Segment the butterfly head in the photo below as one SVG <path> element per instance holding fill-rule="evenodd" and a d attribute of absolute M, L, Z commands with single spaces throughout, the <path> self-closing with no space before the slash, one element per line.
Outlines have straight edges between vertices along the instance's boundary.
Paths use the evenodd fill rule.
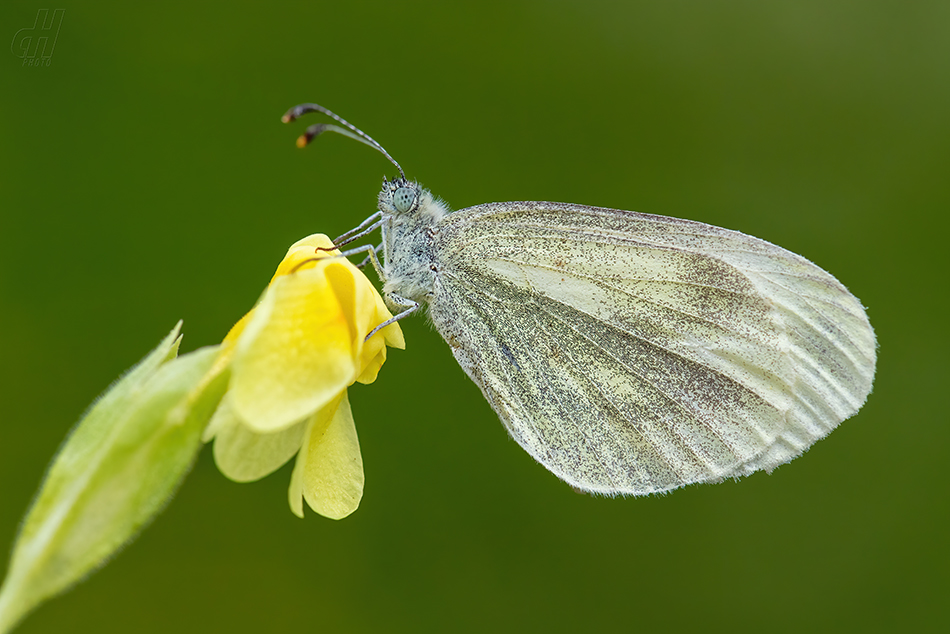
<path fill-rule="evenodd" d="M 442 201 L 434 198 L 430 192 L 417 183 L 403 178 L 398 178 L 392 181 L 384 179 L 378 199 L 378 208 L 384 216 L 410 218 L 417 218 L 425 222 L 435 222 L 447 213 L 448 209 Z"/>
<path fill-rule="evenodd" d="M 418 184 L 399 177 L 391 182 L 384 178 L 378 201 L 380 211 L 387 215 L 409 215 L 418 209 L 422 190 Z"/>

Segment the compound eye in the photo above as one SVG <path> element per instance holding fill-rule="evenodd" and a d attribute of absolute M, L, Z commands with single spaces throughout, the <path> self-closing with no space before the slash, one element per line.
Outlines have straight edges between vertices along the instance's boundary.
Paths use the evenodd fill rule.
<path fill-rule="evenodd" d="M 402 212 L 408 211 L 412 206 L 415 199 L 415 193 L 412 188 L 404 187 L 399 187 L 393 194 L 392 201 L 397 211 Z"/>

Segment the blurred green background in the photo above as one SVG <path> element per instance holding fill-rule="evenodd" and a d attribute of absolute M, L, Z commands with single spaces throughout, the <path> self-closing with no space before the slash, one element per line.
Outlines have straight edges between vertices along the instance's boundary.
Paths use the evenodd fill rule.
<path fill-rule="evenodd" d="M 361 508 L 345 521 L 293 517 L 287 506 L 288 467 L 255 484 L 233 484 L 217 472 L 207 448 L 167 511 L 109 565 L 26 619 L 19 632 L 303 632 L 946 631 L 950 585 L 947 460 L 947 216 L 950 209 L 950 2 L 843 0 L 608 2 L 588 1 L 402 2 L 239 4 L 69 2 L 49 65 L 32 68 L 0 48 L 0 481 L 0 545 L 9 545 L 51 457 L 88 402 L 184 318 L 184 351 L 217 342 L 257 298 L 289 244 L 312 232 L 341 233 L 373 212 L 381 177 L 395 172 L 382 156 L 341 136 L 322 138 L 304 152 L 293 146 L 305 124 L 281 125 L 279 115 L 296 103 L 317 100 L 381 141 L 408 172 L 455 208 L 499 200 L 560 200 L 686 217 L 750 233 L 802 254 L 833 273 L 865 303 L 881 344 L 876 387 L 864 410 L 800 459 L 768 475 L 646 499 L 599 499 L 575 494 L 515 445 L 424 318 L 403 322 L 409 348 L 393 352 L 377 383 L 350 391 L 368 480 Z M 17 0 L 0 4 L 0 41 L 7 42 L 51 5 Z"/>

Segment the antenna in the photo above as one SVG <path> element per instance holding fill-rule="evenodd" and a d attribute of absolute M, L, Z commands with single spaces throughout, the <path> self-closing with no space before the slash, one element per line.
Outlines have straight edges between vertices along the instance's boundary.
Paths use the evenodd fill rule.
<path fill-rule="evenodd" d="M 307 128 L 304 134 L 297 139 L 297 146 L 302 148 L 309 144 L 312 140 L 325 131 L 330 131 L 338 133 L 361 142 L 372 147 L 384 155 L 399 171 L 404 180 L 405 175 L 401 167 L 382 146 L 368 135 L 331 111 L 315 103 L 304 103 L 296 106 L 287 111 L 282 117 L 282 122 L 289 123 L 294 121 L 301 116 L 313 112 L 319 112 L 328 116 L 347 128 L 347 129 L 331 124 L 314 124 Z"/>

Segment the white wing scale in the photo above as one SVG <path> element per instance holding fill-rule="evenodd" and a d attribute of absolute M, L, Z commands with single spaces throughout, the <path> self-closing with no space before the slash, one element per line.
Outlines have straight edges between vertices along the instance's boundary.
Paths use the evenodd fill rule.
<path fill-rule="evenodd" d="M 481 389 L 515 440 L 546 467 L 575 487 L 606 494 L 644 494 L 665 491 L 693 482 L 711 482 L 775 467 L 793 458 L 861 407 L 870 389 L 875 363 L 875 338 L 860 303 L 830 275 L 803 258 L 756 238 L 700 223 L 638 213 L 558 203 L 502 203 L 475 207 L 446 215 L 436 225 L 434 260 L 438 270 L 429 312 L 436 327 L 450 345 L 459 363 Z"/>

